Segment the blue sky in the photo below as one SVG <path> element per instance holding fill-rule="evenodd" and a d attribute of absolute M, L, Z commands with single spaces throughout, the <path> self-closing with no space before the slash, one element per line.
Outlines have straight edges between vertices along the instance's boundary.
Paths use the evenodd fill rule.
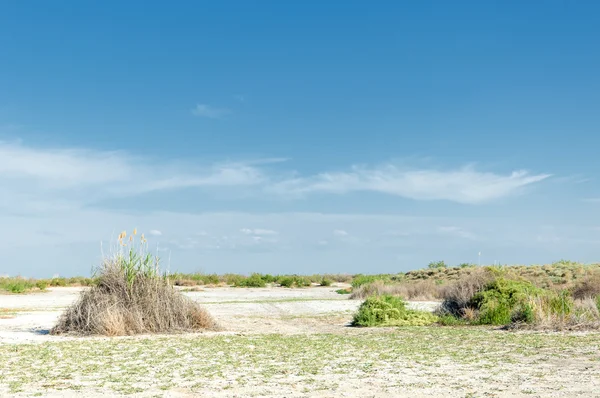
<path fill-rule="evenodd" d="M 429 261 L 476 262 L 480 251 L 484 263 L 544 263 L 566 258 L 588 262 L 597 261 L 600 238 L 600 198 L 598 149 L 600 142 L 600 4 L 590 1 L 508 2 L 406 2 L 308 1 L 147 2 L 12 1 L 0 3 L 0 251 L 3 256 L 0 274 L 36 276 L 87 274 L 100 258 L 100 241 L 109 246 L 112 233 L 135 227 L 148 233 L 174 271 L 303 273 L 326 272 L 395 272 L 424 267 Z"/>

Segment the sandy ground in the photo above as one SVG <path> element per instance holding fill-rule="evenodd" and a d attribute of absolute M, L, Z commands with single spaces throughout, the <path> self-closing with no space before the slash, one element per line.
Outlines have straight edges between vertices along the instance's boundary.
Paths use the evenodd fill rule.
<path fill-rule="evenodd" d="M 229 333 L 241 332 L 246 333 L 309 333 L 329 332 L 334 327 L 343 327 L 348 324 L 351 314 L 358 308 L 360 301 L 348 299 L 348 295 L 340 295 L 335 292 L 340 286 L 332 287 L 317 287 L 306 289 L 203 287 L 201 291 L 186 292 L 183 288 L 183 293 L 204 306 Z M 75 301 L 83 288 L 71 287 L 50 288 L 47 292 L 23 295 L 0 295 L 0 308 L 5 314 L 5 319 L 0 319 L 0 342 L 9 342 L 13 343 L 28 342 L 63 341 L 65 337 L 48 335 L 48 331 L 53 326 L 64 309 Z M 432 310 L 439 304 L 435 302 L 413 302 L 409 304 L 413 308 Z M 316 316 L 336 315 L 340 317 L 328 317 L 328 322 L 311 322 Z M 331 318 L 340 321 L 332 324 Z"/>
<path fill-rule="evenodd" d="M 206 397 L 417 397 L 436 396 L 459 397 L 501 397 L 524 396 L 551 397 L 600 397 L 600 333 L 516 333 L 487 328 L 416 327 L 412 328 L 354 328 L 347 326 L 360 302 L 335 293 L 339 286 L 299 289 L 271 288 L 204 288 L 200 291 L 184 293 L 205 306 L 224 328 L 223 332 L 165 336 L 143 336 L 116 338 L 80 338 L 48 335 L 48 331 L 65 308 L 77 299 L 81 288 L 55 288 L 43 293 L 23 295 L 0 295 L 0 396 L 36 396 L 73 397 L 77 396 Z M 411 302 L 411 308 L 434 310 L 438 302 Z"/>

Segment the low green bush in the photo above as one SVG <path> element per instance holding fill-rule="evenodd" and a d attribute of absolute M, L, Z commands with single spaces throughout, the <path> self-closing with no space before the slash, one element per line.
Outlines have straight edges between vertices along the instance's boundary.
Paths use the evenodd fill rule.
<path fill-rule="evenodd" d="M 434 262 L 430 262 L 428 265 L 428 268 L 431 269 L 447 268 L 447 264 L 443 261 L 438 261 Z"/>
<path fill-rule="evenodd" d="M 527 307 L 529 298 L 541 296 L 545 293 L 542 289 L 537 288 L 529 282 L 510 280 L 502 278 L 498 278 L 484 286 L 483 290 L 475 294 L 470 301 L 470 306 L 479 310 L 479 314 L 478 323 L 482 324 L 501 325 L 505 325 L 517 320 L 530 320 L 529 314 L 530 310 Z"/>
<path fill-rule="evenodd" d="M 236 286 L 238 286 L 242 279 L 244 279 L 245 278 L 241 275 L 235 274 L 226 274 L 222 277 L 227 285 Z"/>
<path fill-rule="evenodd" d="M 323 278 L 320 282 L 320 286 L 324 286 L 326 287 L 331 286 L 332 282 L 330 279 Z"/>
<path fill-rule="evenodd" d="M 254 287 L 261 288 L 266 286 L 266 283 L 259 273 L 253 273 L 252 275 L 247 278 L 243 279 L 241 279 L 237 282 L 235 286 L 242 287 Z"/>
<path fill-rule="evenodd" d="M 392 276 L 388 274 L 378 274 L 370 275 L 358 274 L 353 277 L 351 284 L 353 288 L 356 288 L 366 284 L 378 281 L 390 282 L 392 280 Z"/>
<path fill-rule="evenodd" d="M 387 295 L 369 297 L 363 302 L 354 316 L 352 323 L 353 326 L 365 326 L 369 327 L 376 326 L 423 326 L 435 323 L 438 319 L 433 313 L 422 311 L 407 310 L 405 301 L 399 297 Z"/>
<path fill-rule="evenodd" d="M 296 276 L 294 279 L 295 285 L 298 287 L 310 287 L 312 282 L 308 278 L 301 276 Z"/>
<path fill-rule="evenodd" d="M 468 322 L 460 318 L 458 318 L 449 314 L 444 314 L 446 315 L 442 315 L 438 316 L 438 322 L 440 325 L 447 326 L 461 326 L 468 325 Z"/>
<path fill-rule="evenodd" d="M 308 278 L 301 276 L 295 275 L 290 276 L 282 276 L 278 278 L 278 283 L 283 287 L 291 288 L 292 286 L 298 287 L 307 287 L 311 286 L 311 282 Z"/>
<path fill-rule="evenodd" d="M 14 277 L 12 278 L 0 278 L 0 290 L 1 290 L 16 294 L 25 292 L 35 288 L 36 285 L 34 280 L 27 279 L 19 277 Z"/>
<path fill-rule="evenodd" d="M 287 276 L 279 279 L 278 281 L 281 286 L 284 287 L 291 288 L 294 283 L 294 279 L 291 277 Z"/>
<path fill-rule="evenodd" d="M 50 286 L 57 287 L 64 287 L 68 285 L 67 280 L 66 278 L 62 277 L 58 277 L 56 278 L 52 278 L 50 281 Z"/>

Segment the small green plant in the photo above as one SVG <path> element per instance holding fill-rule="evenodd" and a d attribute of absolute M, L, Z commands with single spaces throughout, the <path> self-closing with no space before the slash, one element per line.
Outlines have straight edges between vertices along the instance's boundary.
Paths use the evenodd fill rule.
<path fill-rule="evenodd" d="M 27 291 L 27 285 L 25 282 L 19 281 L 15 281 L 7 285 L 7 290 L 11 292 L 12 293 L 23 293 L 26 289 Z"/>
<path fill-rule="evenodd" d="M 435 262 L 431 262 L 428 264 L 428 268 L 430 269 L 434 269 L 447 268 L 447 266 L 445 262 L 443 261 L 439 261 Z"/>
<path fill-rule="evenodd" d="M 48 286 L 47 282 L 43 280 L 38 280 L 36 283 L 36 287 L 41 290 L 45 290 Z"/>
<path fill-rule="evenodd" d="M 446 315 L 440 315 L 438 318 L 438 323 L 443 326 L 461 326 L 468 325 L 468 322 L 463 319 L 459 318 L 456 317 L 449 314 L 444 314 Z"/>
<path fill-rule="evenodd" d="M 143 234 L 141 235 L 138 246 L 135 245 L 134 236 L 137 235 L 137 229 L 134 229 L 133 234 L 129 236 L 128 243 L 126 239 L 127 235 L 126 231 L 121 232 L 118 238 L 118 249 L 114 260 L 116 264 L 122 271 L 130 288 L 133 284 L 137 276 L 152 278 L 159 276 L 159 261 L 158 257 L 153 257 L 147 250 L 147 241 Z"/>
<path fill-rule="evenodd" d="M 336 293 L 344 295 L 353 293 L 351 292 L 353 291 L 349 288 L 344 288 L 346 289 L 340 289 L 336 290 Z"/>
<path fill-rule="evenodd" d="M 66 278 L 60 277 L 55 277 L 57 278 L 52 278 L 50 282 L 50 286 L 55 287 L 65 287 L 67 286 L 67 282 Z"/>
<path fill-rule="evenodd" d="M 323 278 L 320 282 L 320 286 L 322 286 L 326 287 L 331 286 L 332 282 L 330 279 Z"/>
<path fill-rule="evenodd" d="M 354 276 L 354 277 L 351 283 L 352 287 L 355 288 L 359 287 L 363 285 L 378 281 L 391 282 L 392 276 L 388 274 L 382 274 L 368 275 L 358 274 Z"/>

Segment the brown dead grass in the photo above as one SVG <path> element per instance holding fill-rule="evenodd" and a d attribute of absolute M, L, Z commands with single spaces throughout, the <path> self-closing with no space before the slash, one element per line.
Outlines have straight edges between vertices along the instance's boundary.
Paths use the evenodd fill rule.
<path fill-rule="evenodd" d="M 62 315 L 57 325 L 51 330 L 51 334 L 59 334 L 68 333 L 84 335 L 101 335 L 112 336 L 154 333 L 165 333 L 206 330 L 215 330 L 220 328 L 210 314 L 197 303 L 175 290 L 165 278 L 138 275 L 130 285 L 120 268 L 113 262 L 106 262 L 102 267 L 98 284 L 81 293 L 80 299 Z"/>
<path fill-rule="evenodd" d="M 472 297 L 483 288 L 488 283 L 492 281 L 494 277 L 493 273 L 483 267 L 467 275 L 445 288 L 443 292 L 443 302 L 441 308 L 441 312 L 448 313 L 458 317 L 474 317 L 475 313 L 471 309 L 468 304 Z"/>
<path fill-rule="evenodd" d="M 572 289 L 572 294 L 575 299 L 585 299 L 594 298 L 600 295 L 600 272 L 596 272 L 587 276 Z"/>
<path fill-rule="evenodd" d="M 534 298 L 529 302 L 534 310 L 534 320 L 531 324 L 523 323 L 514 323 L 506 326 L 507 329 L 549 330 L 560 331 L 566 331 L 596 330 L 600 329 L 600 311 L 597 306 L 595 300 L 590 298 L 579 300 L 575 300 L 573 304 L 573 310 L 566 314 L 558 314 L 543 307 L 548 305 L 542 298 Z"/>
<path fill-rule="evenodd" d="M 382 281 L 377 281 L 362 285 L 355 289 L 349 299 L 364 299 L 371 296 L 390 295 L 402 297 L 407 300 L 424 301 L 440 299 L 442 296 L 443 286 L 436 285 L 432 280 L 421 281 L 406 283 L 387 284 Z"/>

